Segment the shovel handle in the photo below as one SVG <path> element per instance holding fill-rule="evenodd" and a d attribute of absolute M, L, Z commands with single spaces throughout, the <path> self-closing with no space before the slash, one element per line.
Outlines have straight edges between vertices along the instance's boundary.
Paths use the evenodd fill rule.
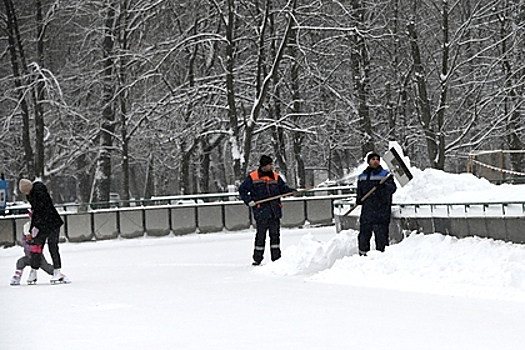
<path fill-rule="evenodd" d="M 316 187 L 310 187 L 303 189 L 290 192 L 283 194 L 270 197 L 260 200 L 255 202 L 256 205 L 264 203 L 270 201 L 295 194 L 309 191 L 315 188 Z"/>

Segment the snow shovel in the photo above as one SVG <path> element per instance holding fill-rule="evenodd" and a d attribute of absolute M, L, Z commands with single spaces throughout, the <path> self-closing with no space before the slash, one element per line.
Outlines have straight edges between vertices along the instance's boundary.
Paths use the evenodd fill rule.
<path fill-rule="evenodd" d="M 386 177 L 381 180 L 379 184 L 375 186 L 370 190 L 361 198 L 361 202 L 363 202 L 369 197 L 384 183 L 390 178 L 394 176 L 401 186 L 405 186 L 413 177 L 410 171 L 398 153 L 395 148 L 391 148 L 388 152 L 386 152 L 383 158 L 387 164 L 389 168 L 390 172 Z M 343 216 L 347 216 L 350 213 L 357 208 L 358 204 L 353 205 Z"/>

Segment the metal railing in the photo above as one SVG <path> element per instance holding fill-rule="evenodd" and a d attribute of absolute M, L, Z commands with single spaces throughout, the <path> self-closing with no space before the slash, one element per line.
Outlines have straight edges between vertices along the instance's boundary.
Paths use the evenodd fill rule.
<path fill-rule="evenodd" d="M 239 192 L 226 192 L 224 193 L 196 194 L 188 195 L 158 196 L 154 196 L 148 199 L 112 200 L 105 202 L 73 203 L 65 203 L 55 204 L 55 206 L 60 213 L 77 212 L 89 212 L 93 210 L 112 208 L 145 207 L 164 205 L 197 204 L 201 204 L 214 202 L 235 201 L 240 199 Z M 328 196 L 338 196 L 351 195 L 355 194 L 356 186 L 334 186 L 332 187 L 322 187 L 314 188 L 306 192 L 303 192 L 293 197 Z M 4 216 L 15 215 L 26 215 L 30 207 L 29 203 L 19 204 L 8 204 L 3 214 Z"/>
<path fill-rule="evenodd" d="M 473 212 L 473 208 L 477 207 L 481 208 L 481 212 L 485 215 L 502 215 L 502 216 L 514 214 L 508 210 L 511 205 L 520 209 L 520 215 L 525 215 L 525 201 L 501 201 L 499 202 L 472 202 L 440 203 L 397 203 L 395 202 L 391 205 L 395 208 L 399 208 L 398 215 L 403 216 L 402 213 L 413 214 L 420 214 L 425 209 L 429 209 L 424 212 L 437 215 L 443 213 L 441 209 L 445 208 L 446 215 L 451 215 L 455 212 L 454 209 L 459 207 L 463 208 L 462 212 L 467 215 Z M 350 206 L 355 204 L 355 200 L 347 199 L 334 201 L 334 207 L 341 209 L 346 206 Z M 477 210 L 474 214 L 480 213 Z"/>

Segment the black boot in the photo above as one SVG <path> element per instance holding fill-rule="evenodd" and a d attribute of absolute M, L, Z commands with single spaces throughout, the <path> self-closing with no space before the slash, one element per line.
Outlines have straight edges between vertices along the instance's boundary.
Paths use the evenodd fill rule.
<path fill-rule="evenodd" d="M 264 247 L 260 247 L 256 246 L 254 249 L 253 257 L 253 261 L 252 265 L 256 266 L 261 264 L 264 254 Z"/>
<path fill-rule="evenodd" d="M 271 260 L 274 261 L 275 261 L 281 258 L 281 252 L 280 248 L 272 248 L 271 251 Z"/>

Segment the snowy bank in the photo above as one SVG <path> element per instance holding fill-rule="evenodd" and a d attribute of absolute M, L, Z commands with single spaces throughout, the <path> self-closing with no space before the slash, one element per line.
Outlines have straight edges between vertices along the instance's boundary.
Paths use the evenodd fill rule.
<path fill-rule="evenodd" d="M 297 246 L 292 246 L 285 250 L 281 259 L 256 269 L 261 273 L 279 275 L 307 275 L 304 280 L 318 282 L 446 295 L 462 296 L 519 301 L 525 302 L 525 246 L 489 239 L 470 237 L 461 239 L 440 234 L 412 234 L 398 244 L 390 246 L 384 254 L 373 250 L 365 257 L 357 256 L 357 231 L 346 230 L 323 244 L 310 234 L 304 235 Z"/>
<path fill-rule="evenodd" d="M 470 173 L 452 174 L 440 170 L 432 169 L 421 170 L 416 168 L 410 168 L 414 178 L 406 186 L 398 188 L 393 198 L 395 203 L 455 203 L 478 202 L 494 202 L 525 201 L 525 185 L 512 185 L 508 184 L 496 185 L 483 178 L 479 178 Z"/>

